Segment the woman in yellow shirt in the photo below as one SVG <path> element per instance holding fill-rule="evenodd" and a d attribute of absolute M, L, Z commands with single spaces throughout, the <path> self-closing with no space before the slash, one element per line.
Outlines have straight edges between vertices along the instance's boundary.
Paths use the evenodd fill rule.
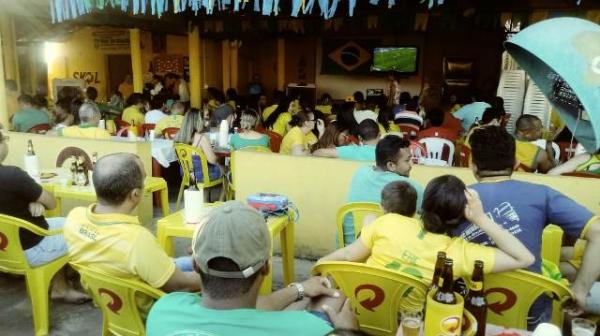
<path fill-rule="evenodd" d="M 427 186 L 423 197 L 421 221 L 412 217 L 416 209 L 416 190 L 406 182 L 392 182 L 382 190 L 382 206 L 387 213 L 362 229 L 360 238 L 353 243 L 324 257 L 320 261 L 338 260 L 359 262 L 364 260 L 367 264 L 403 272 L 430 282 L 432 278 L 438 251 L 446 252 L 447 257 L 454 260 L 454 277 L 467 277 L 471 274 L 475 260 L 483 260 L 485 273 L 501 272 L 528 267 L 536 260 L 531 253 L 517 238 L 494 222 L 485 214 L 477 192 L 466 188 L 462 181 L 450 174 L 433 179 Z M 447 233 L 466 219 L 493 239 L 498 248 L 484 246 L 469 242 L 459 237 L 450 237 Z M 410 292 L 406 302 L 402 303 L 404 309 L 421 309 L 425 299 L 425 293 Z"/>
<path fill-rule="evenodd" d="M 316 124 L 319 129 L 320 137 L 324 132 L 324 124 L 323 120 L 315 120 L 315 115 L 311 112 L 308 113 L 304 112 L 299 112 L 294 115 L 289 123 L 292 127 L 282 140 L 280 151 L 281 154 L 301 155 L 309 155 L 309 146 L 310 146 L 318 141 L 317 137 L 311 132 Z"/>
<path fill-rule="evenodd" d="M 275 111 L 271 113 L 265 121 L 263 125 L 266 129 L 270 129 L 283 137 L 286 135 L 289 129 L 289 123 L 292 119 L 292 116 L 301 110 L 299 101 L 297 99 L 293 100 L 287 98 L 283 98 L 279 103 Z"/>

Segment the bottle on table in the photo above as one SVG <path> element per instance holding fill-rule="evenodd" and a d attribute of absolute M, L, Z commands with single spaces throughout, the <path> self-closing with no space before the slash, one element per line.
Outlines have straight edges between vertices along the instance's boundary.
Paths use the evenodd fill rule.
<path fill-rule="evenodd" d="M 480 260 L 475 260 L 472 277 L 469 283 L 469 291 L 465 298 L 465 307 L 473 316 L 477 322 L 477 330 L 475 336 L 484 336 L 486 329 L 487 307 L 487 303 L 484 292 L 483 284 L 484 278 L 483 273 L 484 263 Z"/>
<path fill-rule="evenodd" d="M 75 156 L 71 156 L 71 164 L 70 168 L 71 176 L 71 181 L 72 185 L 76 185 L 77 175 L 78 166 L 77 159 Z"/>
<path fill-rule="evenodd" d="M 76 172 L 76 180 L 75 178 L 76 185 L 80 186 L 84 186 L 88 183 L 87 179 L 87 175 L 84 168 L 83 159 L 81 156 L 77 161 Z"/>
<path fill-rule="evenodd" d="M 438 287 L 439 289 L 440 278 L 444 267 L 444 263 L 446 259 L 446 253 L 442 251 L 439 251 L 437 255 L 437 260 L 435 266 L 431 284 L 429 290 L 437 291 Z"/>
<path fill-rule="evenodd" d="M 27 149 L 27 155 L 30 156 L 35 156 L 35 153 L 32 141 L 31 139 L 28 140 Z"/>
<path fill-rule="evenodd" d="M 444 264 L 443 272 L 441 277 L 443 282 L 442 283 L 435 293 L 433 297 L 434 300 L 440 303 L 447 304 L 456 304 L 457 300 L 453 291 L 453 260 L 446 257 Z"/>

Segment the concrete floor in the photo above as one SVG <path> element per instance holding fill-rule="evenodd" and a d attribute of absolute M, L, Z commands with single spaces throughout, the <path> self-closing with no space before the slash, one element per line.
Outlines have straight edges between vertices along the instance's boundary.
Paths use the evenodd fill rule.
<path fill-rule="evenodd" d="M 23 277 L 0 273 L 0 336 L 27 336 L 34 335 L 31 305 Z M 92 303 L 78 304 L 70 304 L 55 300 L 50 301 L 50 336 L 73 336 L 77 335 L 94 336 L 101 335 L 102 318 L 101 313 Z M 314 261 L 308 260 L 296 259 L 295 264 L 296 281 L 301 281 L 307 278 Z M 273 256 L 273 289 L 280 289 L 283 285 L 283 280 L 280 256 Z M 175 244 L 177 255 L 184 255 L 186 248 L 189 244 L 189 240 L 183 239 L 176 239 Z M 169 186 L 170 200 L 176 199 L 178 188 L 174 186 Z M 150 230 L 155 233 L 155 224 L 160 215 L 159 209 L 155 208 L 154 215 L 155 220 Z M 175 208 L 174 201 L 171 201 L 171 209 Z"/>

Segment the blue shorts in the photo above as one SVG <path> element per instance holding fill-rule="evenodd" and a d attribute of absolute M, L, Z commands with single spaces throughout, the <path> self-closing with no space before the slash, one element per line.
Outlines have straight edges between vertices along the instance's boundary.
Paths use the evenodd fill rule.
<path fill-rule="evenodd" d="M 46 264 L 67 254 L 68 250 L 63 234 L 56 234 L 58 235 L 47 236 L 42 239 L 38 244 L 24 251 L 30 267 L 34 267 Z M 62 217 L 56 217 L 52 218 L 46 218 L 50 230 L 58 229 L 62 229 L 65 223 L 66 218 Z"/>

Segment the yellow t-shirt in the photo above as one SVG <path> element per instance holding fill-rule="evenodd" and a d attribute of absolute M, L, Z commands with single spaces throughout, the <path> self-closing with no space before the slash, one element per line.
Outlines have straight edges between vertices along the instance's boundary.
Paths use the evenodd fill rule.
<path fill-rule="evenodd" d="M 69 126 L 63 128 L 59 130 L 59 134 L 66 137 L 80 138 L 99 139 L 110 139 L 111 136 L 109 132 L 104 129 L 97 127 L 89 126 L 91 127 L 79 126 Z"/>
<path fill-rule="evenodd" d="M 275 111 L 278 106 L 278 104 L 274 104 L 265 108 L 262 113 L 263 120 L 265 120 Z"/>
<path fill-rule="evenodd" d="M 381 267 L 409 274 L 427 282 L 431 282 L 437 258 L 438 251 L 445 251 L 448 258 L 454 259 L 453 273 L 455 278 L 462 277 L 470 277 L 475 260 L 482 260 L 484 264 L 484 272 L 489 273 L 493 267 L 495 260 L 495 249 L 470 242 L 458 237 L 452 238 L 445 235 L 426 232 L 419 220 L 395 214 L 385 214 L 369 225 L 363 228 L 360 239 L 371 251 L 371 255 L 366 262 L 369 265 Z M 425 292 L 412 291 L 402 305 L 401 309 L 421 309 L 425 300 Z"/>
<path fill-rule="evenodd" d="M 321 111 L 323 113 L 327 115 L 331 114 L 332 112 L 332 106 L 330 105 L 316 105 L 315 108 L 315 110 Z"/>
<path fill-rule="evenodd" d="M 539 160 L 538 156 L 542 149 L 535 144 L 531 143 L 527 141 L 523 141 L 516 139 L 516 159 L 521 165 L 525 166 L 528 170 L 533 171 L 537 170 L 538 160 Z M 523 170 L 522 168 L 517 170 Z"/>
<path fill-rule="evenodd" d="M 304 136 L 305 138 L 305 143 L 308 145 L 306 146 L 311 146 L 319 141 L 318 140 L 317 136 L 312 132 L 310 132 Z"/>
<path fill-rule="evenodd" d="M 169 128 L 181 128 L 184 118 L 184 116 L 180 115 L 172 115 L 164 117 L 163 118 L 159 120 L 155 127 L 155 134 L 157 135 L 161 135 L 164 129 Z"/>
<path fill-rule="evenodd" d="M 277 133 L 283 137 L 286 135 L 287 131 L 287 126 L 291 120 L 292 118 L 292 114 L 288 112 L 284 112 L 280 114 L 275 122 L 272 127 L 272 130 Z"/>
<path fill-rule="evenodd" d="M 280 148 L 280 154 L 290 154 L 293 147 L 297 145 L 302 145 L 303 149 L 306 150 L 308 149 L 307 137 L 305 136 L 300 128 L 296 126 L 291 129 L 285 136 L 282 141 Z M 312 132 L 308 133 L 312 135 Z"/>
<path fill-rule="evenodd" d="M 158 244 L 155 237 L 145 227 L 141 226 L 137 217 L 123 214 L 97 214 L 93 212 L 96 204 L 92 204 L 88 208 L 82 207 L 74 208 L 67 217 L 63 231 L 64 236 L 69 251 L 70 261 L 83 266 L 88 266 L 113 276 L 124 278 L 132 278 L 143 281 L 155 288 L 161 288 L 171 277 L 175 271 L 175 263 Z M 146 297 L 139 297 L 138 306 L 143 309 L 150 306 L 150 300 Z"/>
<path fill-rule="evenodd" d="M 130 97 L 134 90 L 133 85 L 125 82 L 123 82 L 119 85 L 118 90 L 123 96 L 123 99 L 126 100 Z"/>
<path fill-rule="evenodd" d="M 131 125 L 135 124 L 137 126 L 144 124 L 144 119 L 145 121 L 144 114 L 135 106 L 129 106 L 123 110 L 122 116 L 122 120 L 130 124 Z"/>

